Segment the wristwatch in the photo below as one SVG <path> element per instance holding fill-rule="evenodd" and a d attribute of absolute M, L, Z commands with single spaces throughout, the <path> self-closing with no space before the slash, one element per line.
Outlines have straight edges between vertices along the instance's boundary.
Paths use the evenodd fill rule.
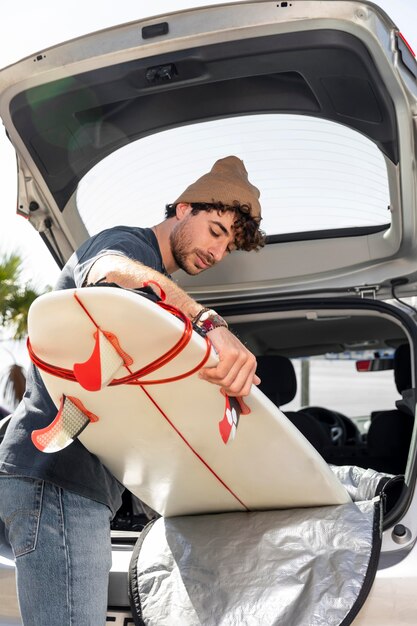
<path fill-rule="evenodd" d="M 193 322 L 194 324 L 204 335 L 218 327 L 223 327 L 228 328 L 228 325 L 225 319 L 220 316 L 214 309 L 204 308 L 194 317 Z"/>

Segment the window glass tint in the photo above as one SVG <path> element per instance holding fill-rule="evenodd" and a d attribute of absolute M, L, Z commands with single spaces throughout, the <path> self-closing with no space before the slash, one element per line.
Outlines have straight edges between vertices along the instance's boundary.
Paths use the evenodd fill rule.
<path fill-rule="evenodd" d="M 383 225 L 390 222 L 388 185 L 385 160 L 375 145 L 359 133 L 341 125 L 311 117 L 279 114 L 239 117 L 195 124 L 158 133 L 135 142 L 110 155 L 88 173 L 80 183 L 77 198 L 80 213 L 91 234 L 115 224 L 150 226 L 163 219 L 165 205 L 174 201 L 189 184 L 210 169 L 215 160 L 233 153 L 244 160 L 251 181 L 260 188 L 263 211 L 263 227 L 268 235 Z"/>
<path fill-rule="evenodd" d="M 349 417 L 355 421 L 362 432 L 366 432 L 372 411 L 396 409 L 395 402 L 401 398 L 395 386 L 393 370 L 382 371 L 360 372 L 356 371 L 356 360 L 369 357 L 365 355 L 360 355 L 355 358 L 331 357 L 314 357 L 305 359 L 293 359 L 297 380 L 297 394 L 293 401 L 282 407 L 283 412 L 298 410 L 305 406 L 320 406 L 337 411 Z M 302 360 L 306 364 L 302 367 Z"/>

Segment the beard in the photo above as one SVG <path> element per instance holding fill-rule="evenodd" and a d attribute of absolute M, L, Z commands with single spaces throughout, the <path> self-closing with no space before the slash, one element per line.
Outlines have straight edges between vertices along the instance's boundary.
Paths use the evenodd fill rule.
<path fill-rule="evenodd" d="M 213 262 L 206 253 L 199 249 L 194 247 L 190 231 L 187 227 L 187 223 L 190 218 L 186 218 L 175 227 L 170 234 L 170 240 L 171 252 L 178 267 L 190 275 L 198 274 L 209 267 L 198 267 L 192 260 L 200 257 L 207 266 L 211 266 Z"/>

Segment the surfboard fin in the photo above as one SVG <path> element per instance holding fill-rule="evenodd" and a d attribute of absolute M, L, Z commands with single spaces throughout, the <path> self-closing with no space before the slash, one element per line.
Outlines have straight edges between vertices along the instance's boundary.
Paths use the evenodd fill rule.
<path fill-rule="evenodd" d="M 226 395 L 226 402 L 224 415 L 222 419 L 219 423 L 219 429 L 221 437 L 224 443 L 227 444 L 231 443 L 235 438 L 241 412 L 241 407 L 239 401 L 235 398 Z"/>
<path fill-rule="evenodd" d="M 85 408 L 81 401 L 74 397 L 63 395 L 58 412 L 56 416 L 49 426 L 42 429 L 34 430 L 31 435 L 32 441 L 36 448 L 43 452 L 48 453 L 58 452 L 71 444 L 74 440 L 86 427 L 91 422 L 98 421 L 99 418 Z"/>
<path fill-rule="evenodd" d="M 132 362 L 131 358 L 122 350 L 116 336 L 114 334 L 98 329 L 94 334 L 95 341 L 93 351 L 87 361 L 80 363 L 75 363 L 73 367 L 74 376 L 79 384 L 85 389 L 89 391 L 97 391 L 107 386 L 113 380 L 114 376 L 121 366 Z"/>

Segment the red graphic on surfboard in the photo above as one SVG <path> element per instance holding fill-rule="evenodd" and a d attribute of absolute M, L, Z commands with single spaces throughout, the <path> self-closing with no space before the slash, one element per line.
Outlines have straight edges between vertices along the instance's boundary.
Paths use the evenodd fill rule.
<path fill-rule="evenodd" d="M 240 404 L 237 399 L 226 395 L 226 400 L 224 416 L 219 423 L 219 429 L 221 437 L 224 443 L 227 444 L 231 443 L 235 438 L 239 421 L 241 410 Z"/>

